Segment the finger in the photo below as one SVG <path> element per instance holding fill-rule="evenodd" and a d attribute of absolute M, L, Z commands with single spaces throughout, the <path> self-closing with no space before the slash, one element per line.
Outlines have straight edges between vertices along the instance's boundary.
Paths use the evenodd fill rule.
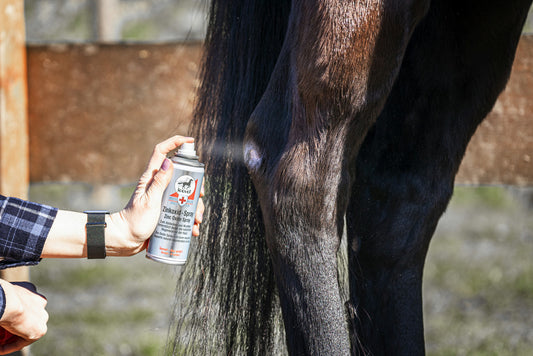
<path fill-rule="evenodd" d="M 148 248 L 149 240 L 150 239 L 148 239 L 144 241 L 143 246 L 142 246 L 140 251 L 142 251 Z"/>
<path fill-rule="evenodd" d="M 205 206 L 203 202 L 203 199 L 199 199 L 197 208 L 195 216 L 195 223 L 199 224 L 202 223 L 203 219 L 203 215 L 205 210 Z"/>
<path fill-rule="evenodd" d="M 162 198 L 164 191 L 168 185 L 171 179 L 172 175 L 172 162 L 165 157 L 160 168 L 154 176 L 151 182 L 146 191 L 147 196 L 151 199 L 155 199 L 154 201 L 160 202 Z"/>
<path fill-rule="evenodd" d="M 193 236 L 198 237 L 200 234 L 199 228 L 199 224 L 194 223 L 196 224 L 193 225 L 192 234 Z"/>
<path fill-rule="evenodd" d="M 204 196 L 205 195 L 204 184 L 205 180 L 201 182 L 203 183 L 202 184 L 200 194 L 200 198 Z"/>
<path fill-rule="evenodd" d="M 180 146 L 184 143 L 189 142 L 194 142 L 194 138 L 176 135 L 156 145 L 150 159 L 147 167 L 145 171 L 140 178 L 138 185 L 138 191 L 144 192 L 161 166 L 168 153 L 173 150 Z"/>
<path fill-rule="evenodd" d="M 152 171 L 159 169 L 165 158 L 168 153 L 182 145 L 184 143 L 190 143 L 194 142 L 194 138 L 190 137 L 186 137 L 177 135 L 157 144 L 154 149 L 152 156 L 150 159 L 147 170 Z"/>

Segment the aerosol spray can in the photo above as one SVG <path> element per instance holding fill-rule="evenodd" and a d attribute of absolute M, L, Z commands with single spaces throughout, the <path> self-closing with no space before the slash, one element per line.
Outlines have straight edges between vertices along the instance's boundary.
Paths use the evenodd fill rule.
<path fill-rule="evenodd" d="M 147 257 L 156 261 L 169 264 L 184 265 L 187 259 L 195 216 L 204 174 L 204 164 L 199 162 L 193 143 L 184 143 L 172 159 L 174 169 L 172 178 L 164 193 L 162 200 L 162 209 L 158 224 L 149 241 L 147 252 Z"/>

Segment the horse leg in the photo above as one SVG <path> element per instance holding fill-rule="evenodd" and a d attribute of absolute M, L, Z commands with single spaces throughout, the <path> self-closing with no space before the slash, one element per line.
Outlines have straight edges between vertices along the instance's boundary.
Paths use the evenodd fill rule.
<path fill-rule="evenodd" d="M 496 1 L 478 1 L 466 4 L 458 1 L 432 1 L 428 14 L 415 31 L 405 55 L 401 70 L 383 111 L 365 139 L 358 155 L 356 169 L 357 174 L 347 214 L 350 273 L 350 302 L 352 314 L 353 348 L 360 353 L 369 352 L 375 355 L 419 355 L 424 353 L 422 305 L 422 272 L 427 249 L 439 218 L 445 209 L 453 190 L 454 178 L 470 138 L 477 126 L 489 112 L 507 80 L 522 27 L 531 0 L 506 4 Z"/>
<path fill-rule="evenodd" d="M 391 88 L 413 27 L 426 11 L 425 1 L 404 2 L 399 6 L 397 1 L 340 2 L 335 1 L 309 2 L 293 1 L 287 35 L 279 58 L 266 91 L 248 123 L 244 145 L 245 160 L 259 198 L 282 309 L 289 352 L 293 354 L 348 354 L 350 349 L 346 320 L 338 286 L 336 258 L 346 210 L 355 156 L 364 137 L 380 111 Z"/>

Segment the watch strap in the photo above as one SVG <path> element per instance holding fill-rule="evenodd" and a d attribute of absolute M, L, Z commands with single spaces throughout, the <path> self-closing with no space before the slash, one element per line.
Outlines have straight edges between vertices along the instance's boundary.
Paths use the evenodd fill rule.
<path fill-rule="evenodd" d="M 87 241 L 87 259 L 102 259 L 106 257 L 105 240 L 105 229 L 107 225 L 105 220 L 105 216 L 110 213 L 106 211 L 84 211 L 87 215 L 86 231 Z"/>

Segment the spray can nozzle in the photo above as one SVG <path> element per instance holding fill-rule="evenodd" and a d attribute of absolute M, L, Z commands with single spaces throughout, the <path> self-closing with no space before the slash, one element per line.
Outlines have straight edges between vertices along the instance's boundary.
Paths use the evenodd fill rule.
<path fill-rule="evenodd" d="M 194 143 L 183 143 L 180 147 L 176 154 L 180 156 L 188 157 L 193 158 L 197 158 L 195 147 Z"/>

